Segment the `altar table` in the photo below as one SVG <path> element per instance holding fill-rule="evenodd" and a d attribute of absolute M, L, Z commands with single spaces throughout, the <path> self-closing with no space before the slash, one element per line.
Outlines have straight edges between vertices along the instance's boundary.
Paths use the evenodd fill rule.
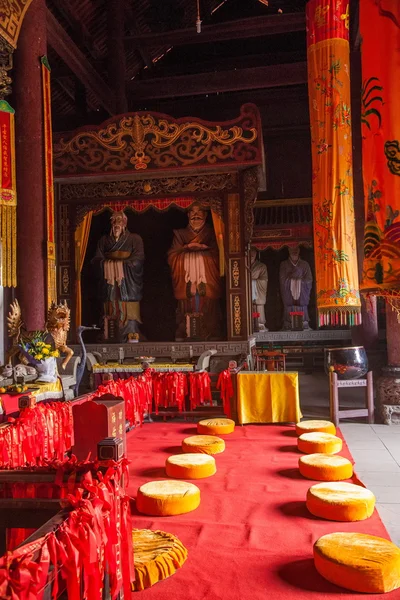
<path fill-rule="evenodd" d="M 102 382 L 102 375 L 110 372 L 113 376 L 113 379 L 126 379 L 132 376 L 143 372 L 142 363 L 125 363 L 121 364 L 117 362 L 113 363 L 108 363 L 102 364 L 98 363 L 93 365 L 94 385 L 97 388 Z M 181 364 L 169 363 L 161 361 L 150 364 L 151 369 L 157 372 L 193 372 L 194 368 L 194 365 L 189 363 Z"/>
<path fill-rule="evenodd" d="M 297 423 L 302 417 L 299 400 L 298 372 L 240 372 L 237 376 L 237 408 L 239 424 L 254 423 Z"/>
<path fill-rule="evenodd" d="M 19 394 L 13 394 L 11 395 L 6 393 L 0 394 L 0 423 L 6 415 L 18 412 L 18 401 L 20 397 L 30 395 L 35 396 L 38 402 L 45 400 L 55 400 L 62 399 L 64 396 L 61 380 L 57 379 L 56 383 L 32 383 L 32 387 L 38 387 L 40 388 L 31 392 L 26 392 Z"/>

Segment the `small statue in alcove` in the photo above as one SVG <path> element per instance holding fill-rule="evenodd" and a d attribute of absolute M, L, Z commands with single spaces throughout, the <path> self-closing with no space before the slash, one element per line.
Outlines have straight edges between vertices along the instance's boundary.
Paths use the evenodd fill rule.
<path fill-rule="evenodd" d="M 258 315 L 259 331 L 268 331 L 265 326 L 266 321 L 265 312 L 265 308 L 268 284 L 268 272 L 267 267 L 264 263 L 257 259 L 257 249 L 252 246 L 250 253 L 251 270 L 252 290 L 252 301 Z"/>
<path fill-rule="evenodd" d="M 289 248 L 289 258 L 281 262 L 279 274 L 280 288 L 281 295 L 284 307 L 283 330 L 293 330 L 293 320 L 290 313 L 303 313 L 303 329 L 310 329 L 308 309 L 313 280 L 311 269 L 309 263 L 300 258 L 300 249 L 298 245 Z"/>
<path fill-rule="evenodd" d="M 130 232 L 127 228 L 127 215 L 122 211 L 118 212 L 114 211 L 111 216 L 111 230 L 109 234 L 103 236 L 99 241 L 96 254 L 92 262 L 100 264 L 102 271 L 102 283 L 105 324 L 105 338 L 109 338 L 107 325 L 110 320 L 118 320 L 118 334 L 119 341 L 128 341 L 129 334 L 138 334 L 141 322 L 140 313 L 140 302 L 142 298 L 143 282 L 144 251 L 142 238 L 138 235 Z"/>

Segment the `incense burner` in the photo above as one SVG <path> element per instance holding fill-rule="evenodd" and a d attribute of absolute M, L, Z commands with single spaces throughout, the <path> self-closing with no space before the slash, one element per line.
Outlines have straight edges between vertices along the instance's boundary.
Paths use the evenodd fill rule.
<path fill-rule="evenodd" d="M 358 347 L 330 348 L 325 348 L 325 359 L 324 361 L 326 373 L 335 372 L 340 380 L 360 378 L 368 372 L 368 360 L 366 352 L 363 346 L 356 346 Z"/>

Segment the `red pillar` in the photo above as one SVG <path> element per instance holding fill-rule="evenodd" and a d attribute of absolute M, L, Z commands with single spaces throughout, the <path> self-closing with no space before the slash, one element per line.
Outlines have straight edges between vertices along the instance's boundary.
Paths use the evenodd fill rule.
<path fill-rule="evenodd" d="M 398 314 L 387 302 L 386 307 L 386 336 L 387 344 L 388 366 L 400 368 L 400 324 L 398 320 Z M 397 304 L 398 311 L 400 308 L 398 302 Z"/>
<path fill-rule="evenodd" d="M 24 18 L 15 55 L 15 67 L 13 73 L 16 119 L 17 218 L 18 278 L 16 296 L 20 303 L 25 324 L 29 330 L 42 329 L 45 321 L 46 299 L 45 254 L 46 243 L 44 148 L 42 86 L 40 57 L 47 53 L 46 11 L 45 0 L 33 0 Z"/>

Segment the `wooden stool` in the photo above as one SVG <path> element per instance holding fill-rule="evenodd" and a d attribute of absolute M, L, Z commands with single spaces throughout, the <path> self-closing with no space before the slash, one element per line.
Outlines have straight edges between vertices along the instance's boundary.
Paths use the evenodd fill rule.
<path fill-rule="evenodd" d="M 367 417 L 370 424 L 374 423 L 374 404 L 373 381 L 373 374 L 371 370 L 367 375 L 366 379 L 339 380 L 336 373 L 331 372 L 329 376 L 330 380 L 330 409 L 331 421 L 338 427 L 340 418 Z M 351 387 L 365 387 L 365 398 L 366 408 L 344 410 L 340 410 L 339 405 L 339 389 Z"/>

